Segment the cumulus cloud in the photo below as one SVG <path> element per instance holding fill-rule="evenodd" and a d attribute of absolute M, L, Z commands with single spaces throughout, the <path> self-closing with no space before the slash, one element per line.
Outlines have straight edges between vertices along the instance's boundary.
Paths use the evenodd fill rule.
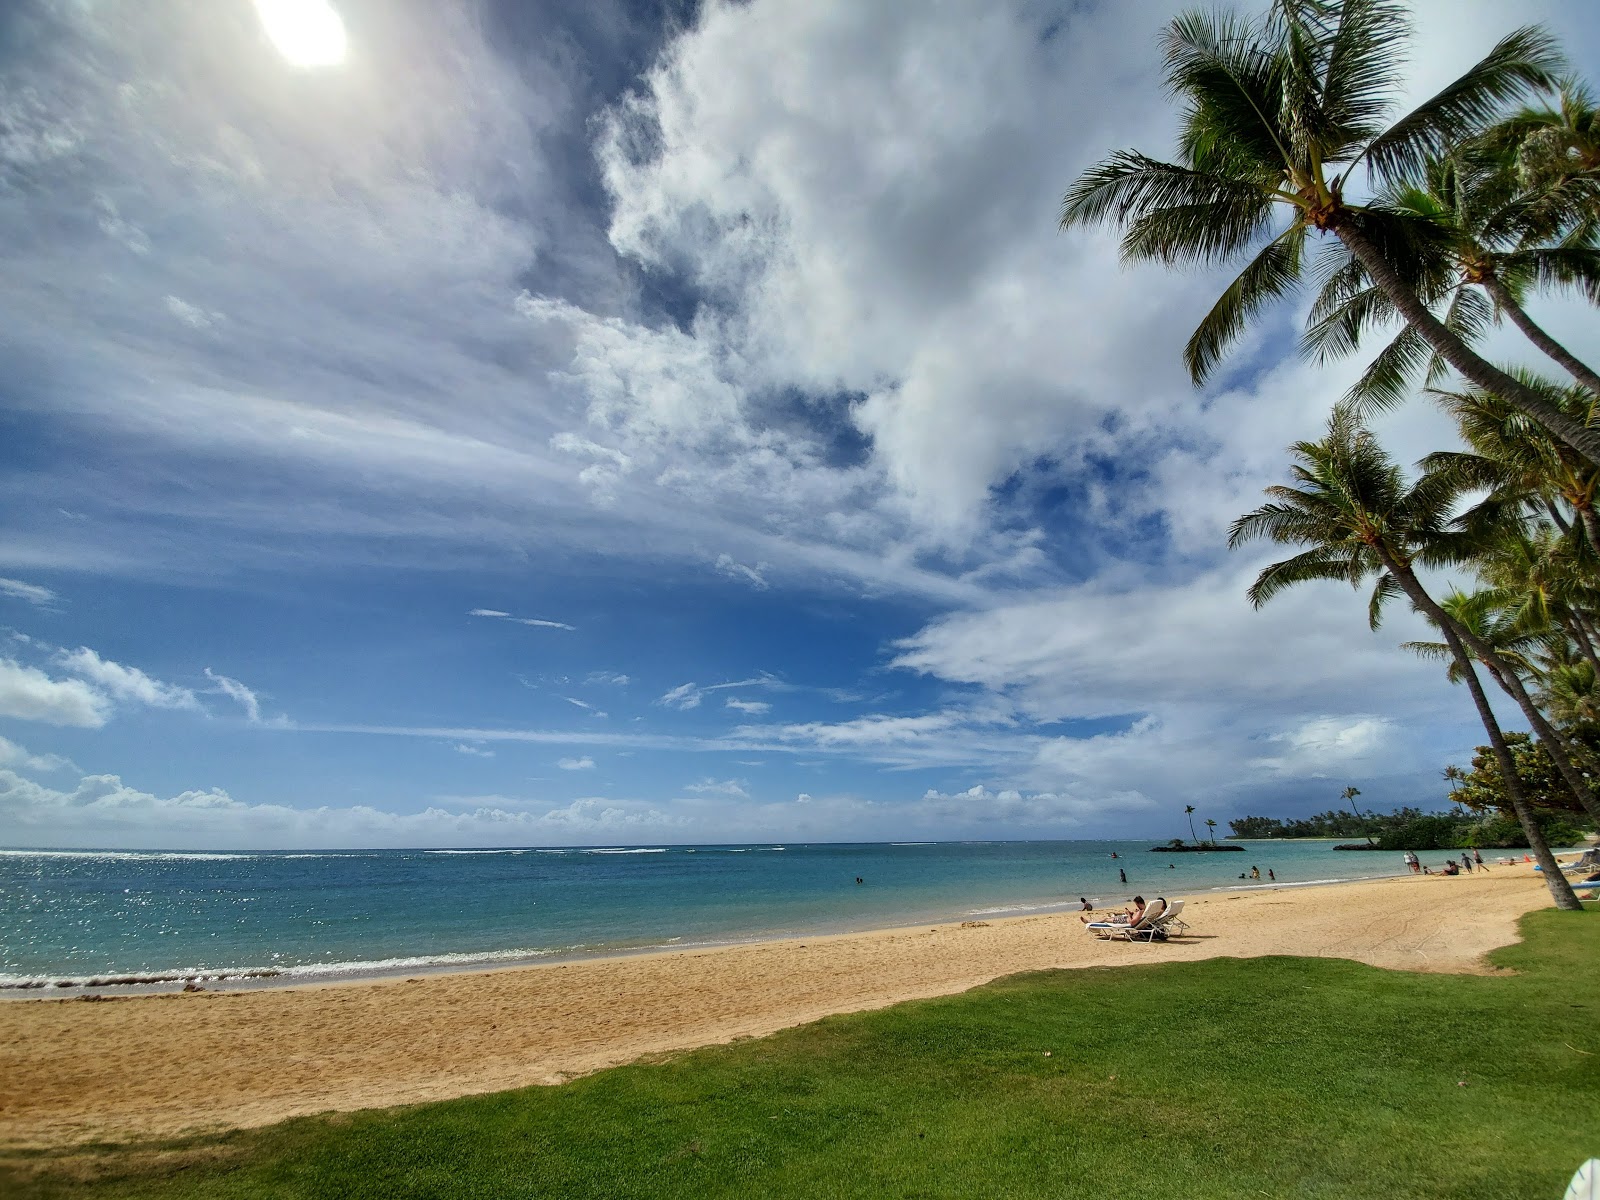
<path fill-rule="evenodd" d="M 470 756 L 489 758 L 495 757 L 495 751 L 466 743 L 454 743 L 454 749 L 458 752 Z"/>
<path fill-rule="evenodd" d="M 567 771 L 575 771 L 593 769 L 596 764 L 592 758 L 586 755 L 581 757 L 564 757 L 558 760 L 557 765 L 560 769 Z"/>
<path fill-rule="evenodd" d="M 99 728 L 106 723 L 112 710 L 112 703 L 106 695 L 81 679 L 54 679 L 37 668 L 20 664 L 13 660 L 0 658 L 0 715 L 64 726 Z"/>
<path fill-rule="evenodd" d="M 23 747 L 3 737 L 0 737 L 0 767 L 13 767 L 32 772 L 49 772 L 66 769 L 75 769 L 74 764 L 66 758 L 52 754 L 33 754 Z"/>
<path fill-rule="evenodd" d="M 395 812 L 366 806 L 298 808 L 277 804 L 243 802 L 221 789 L 193 789 L 167 797 L 143 791 L 110 774 L 85 776 L 69 789 L 54 789 L 0 766 L 0 815 L 15 846 L 79 845 L 112 848 L 167 847 L 205 849 L 492 845 L 571 844 L 597 839 L 681 834 L 688 818 L 637 801 L 585 798 L 560 806 L 495 797 L 447 808 L 436 804 L 418 812 Z"/>
<path fill-rule="evenodd" d="M 765 715 L 772 707 L 769 702 L 748 700 L 736 697 L 730 697 L 725 700 L 725 707 L 750 715 Z"/>

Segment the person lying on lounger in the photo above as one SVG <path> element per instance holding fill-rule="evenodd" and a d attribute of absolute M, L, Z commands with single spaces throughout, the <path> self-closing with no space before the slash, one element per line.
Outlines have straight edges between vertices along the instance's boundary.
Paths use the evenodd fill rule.
<path fill-rule="evenodd" d="M 1144 898 L 1140 896 L 1135 896 L 1131 906 L 1121 913 L 1109 918 L 1112 924 L 1135 924 L 1143 917 L 1146 905 Z M 1080 921 L 1087 923 L 1090 919 L 1085 916 L 1080 916 Z"/>

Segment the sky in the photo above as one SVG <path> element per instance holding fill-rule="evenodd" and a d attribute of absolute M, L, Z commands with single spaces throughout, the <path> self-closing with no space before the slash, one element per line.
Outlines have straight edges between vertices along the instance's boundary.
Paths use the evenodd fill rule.
<path fill-rule="evenodd" d="M 1057 231 L 1060 198 L 1077 174 L 1116 148 L 1170 154 L 1176 115 L 1159 82 L 1157 36 L 1177 4 L 979 0 L 935 5 L 587 0 L 331 0 L 131 0 L 11 0 L 0 11 L 0 846 L 290 848 L 1188 836 L 1187 821 L 1324 811 L 1351 785 L 1372 808 L 1445 806 L 1442 770 L 1482 740 L 1466 693 L 1397 646 L 1426 632 L 1400 605 L 1371 633 L 1363 596 L 1327 583 L 1251 608 L 1244 592 L 1275 548 L 1226 549 L 1226 527 L 1287 474 L 1289 444 L 1315 436 L 1361 362 L 1314 365 L 1295 353 L 1305 296 L 1267 315 L 1204 390 L 1188 382 L 1179 351 L 1227 275 L 1121 265 L 1111 231 Z M 1512 16 L 1489 0 L 1419 0 L 1409 62 L 1412 100 L 1432 93 L 1508 33 Z M 1578 63 L 1600 58 L 1600 11 L 1580 0 L 1527 0 L 1513 19 L 1547 23 Z M 1382 419 L 1383 442 L 1405 463 L 1454 441 L 1445 420 L 1421 399 Z M 343 56 L 280 48 L 268 29 L 302 7 L 343 35 Z M 1549 300 L 1534 312 L 1579 350 L 1597 348 L 1592 311 Z M 1500 334 L 1495 356 L 1528 362 L 1521 344 Z"/>

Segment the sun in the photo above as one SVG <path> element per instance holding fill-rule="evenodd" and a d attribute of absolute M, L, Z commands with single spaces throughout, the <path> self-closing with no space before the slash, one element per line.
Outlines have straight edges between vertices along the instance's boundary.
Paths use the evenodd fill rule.
<path fill-rule="evenodd" d="M 348 45 L 344 25 L 336 10 L 325 0 L 253 0 L 267 37 L 290 64 L 302 68 L 333 66 L 344 60 Z"/>

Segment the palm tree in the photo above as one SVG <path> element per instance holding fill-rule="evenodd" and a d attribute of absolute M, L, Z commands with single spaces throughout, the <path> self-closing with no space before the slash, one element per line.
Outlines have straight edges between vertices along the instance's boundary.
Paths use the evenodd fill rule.
<path fill-rule="evenodd" d="M 1558 81 L 1555 108 L 1524 108 L 1500 121 L 1486 134 L 1485 142 L 1492 147 L 1501 147 L 1511 152 L 1525 186 L 1538 187 L 1553 182 L 1576 180 L 1600 183 L 1600 110 L 1590 89 L 1577 77 L 1569 76 Z"/>
<path fill-rule="evenodd" d="M 1582 906 L 1558 864 L 1528 800 L 1512 753 L 1479 681 L 1470 655 L 1460 640 L 1446 631 L 1446 644 L 1411 642 L 1402 646 L 1427 657 L 1449 661 L 1448 677 L 1452 683 L 1465 682 L 1490 740 L 1492 751 L 1515 816 L 1546 878 L 1547 885 L 1558 908 L 1581 911 Z M 1441 601 L 1441 607 L 1461 624 L 1478 624 L 1480 633 L 1489 634 L 1482 626 L 1483 606 L 1472 597 L 1458 591 Z M 1458 768 L 1446 768 L 1446 779 L 1456 780 L 1463 776 Z"/>
<path fill-rule="evenodd" d="M 1204 823 L 1208 828 L 1209 834 L 1209 840 L 1211 845 L 1216 846 L 1215 832 L 1218 822 L 1213 819 L 1206 819 Z"/>
<path fill-rule="evenodd" d="M 1195 832 L 1192 814 L 1196 811 L 1196 807 L 1192 805 L 1186 805 L 1184 811 L 1188 819 L 1189 825 L 1191 832 L 1191 840 L 1197 844 L 1199 840 Z"/>
<path fill-rule="evenodd" d="M 1600 395 L 1600 375 L 1537 324 L 1521 304 L 1530 287 L 1574 289 L 1593 301 L 1600 301 L 1600 253 L 1594 242 L 1596 214 L 1587 181 L 1560 180 L 1531 193 L 1519 187 L 1510 153 L 1491 154 L 1479 145 L 1427 164 L 1422 182 L 1389 185 L 1369 207 L 1417 227 L 1411 241 L 1419 256 L 1407 281 L 1447 328 L 1471 344 L 1501 315 L 1509 317 L 1531 342 L 1585 387 Z M 1327 255 L 1322 266 L 1327 278 L 1312 311 L 1303 346 L 1320 360 L 1351 352 L 1371 326 L 1391 322 L 1399 316 L 1384 290 L 1372 283 L 1360 260 L 1349 253 Z M 1442 376 L 1448 364 L 1415 327 L 1407 325 L 1372 362 L 1348 398 L 1384 406 L 1398 403 L 1409 391 L 1410 376 L 1425 362 L 1430 385 Z"/>
<path fill-rule="evenodd" d="M 1576 452 L 1499 397 L 1476 389 L 1465 392 L 1434 391 L 1430 394 L 1456 419 L 1459 430 L 1474 453 L 1438 452 L 1423 459 L 1420 465 L 1426 472 L 1449 476 L 1463 493 L 1481 489 L 1489 494 L 1466 523 L 1494 525 L 1503 521 L 1505 508 L 1545 517 L 1565 535 L 1576 523 L 1596 554 L 1600 556 L 1600 517 L 1595 510 L 1600 493 L 1600 472 Z M 1551 401 L 1587 425 L 1595 421 L 1598 396 L 1577 387 L 1558 388 L 1532 375 L 1523 375 L 1524 383 L 1544 390 Z"/>
<path fill-rule="evenodd" d="M 1374 844 L 1370 832 L 1366 832 L 1366 824 L 1353 800 L 1361 794 L 1359 789 L 1353 786 L 1347 786 L 1341 796 L 1350 807 L 1358 822 L 1358 829 L 1366 838 L 1369 845 Z"/>
<path fill-rule="evenodd" d="M 1171 22 L 1163 41 L 1167 88 L 1187 101 L 1179 141 L 1180 163 L 1167 163 L 1133 150 L 1120 151 L 1082 174 L 1063 199 L 1061 227 L 1110 222 L 1122 227 L 1124 259 L 1210 265 L 1257 251 L 1188 340 L 1184 361 L 1200 384 L 1255 315 L 1300 283 L 1312 235 L 1335 236 L 1399 313 L 1439 355 L 1474 385 L 1503 396 L 1600 466 L 1600 435 L 1551 406 L 1544 397 L 1482 358 L 1431 312 L 1413 284 L 1426 273 L 1429 240 L 1442 236 L 1431 228 L 1346 199 L 1346 185 L 1359 167 L 1385 184 L 1402 182 L 1460 143 L 1482 133 L 1507 101 L 1555 82 L 1561 59 L 1551 35 L 1531 26 L 1511 33 L 1468 72 L 1398 121 L 1385 125 L 1400 78 L 1400 54 L 1408 29 L 1405 7 L 1393 0 L 1275 0 L 1265 19 L 1250 22 L 1227 13 L 1190 12 Z"/>
<path fill-rule="evenodd" d="M 1371 577 L 1377 580 L 1369 601 L 1369 624 L 1378 627 L 1384 602 L 1401 590 L 1441 632 L 1457 661 L 1471 665 L 1462 629 L 1424 590 L 1410 567 L 1429 542 L 1443 536 L 1453 492 L 1428 474 L 1408 486 L 1393 463 L 1368 432 L 1356 426 L 1349 411 L 1340 408 L 1331 417 L 1328 437 L 1317 443 L 1300 442 L 1292 449 L 1299 462 L 1291 468 L 1300 488 L 1277 485 L 1266 490 L 1273 501 L 1235 520 L 1230 532 L 1230 548 L 1258 537 L 1309 549 L 1263 569 L 1247 594 L 1256 608 L 1292 585 L 1315 580 L 1339 579 L 1358 587 Z M 1570 907 L 1558 888 L 1571 889 L 1547 848 L 1545 870 L 1549 885 L 1559 907 Z M 1481 717 L 1493 718 L 1474 673 L 1468 682 Z M 1517 777 L 1508 749 L 1503 759 L 1496 756 L 1507 782 Z M 1353 801 L 1358 789 L 1346 788 L 1345 799 Z"/>

